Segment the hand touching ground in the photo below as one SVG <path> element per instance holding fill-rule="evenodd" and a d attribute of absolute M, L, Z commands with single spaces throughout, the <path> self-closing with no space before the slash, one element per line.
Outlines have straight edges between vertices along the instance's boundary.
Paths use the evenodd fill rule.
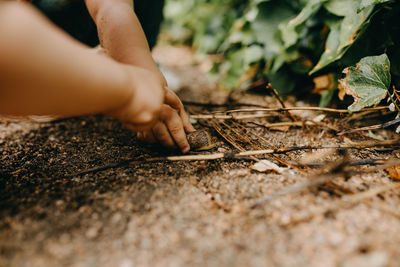
<path fill-rule="evenodd" d="M 182 103 L 175 93 L 165 87 L 165 92 L 164 103 L 161 110 L 159 119 L 150 130 L 138 132 L 138 139 L 152 143 L 159 142 L 163 145 L 170 148 L 179 148 L 183 153 L 187 153 L 190 149 L 190 147 L 185 134 L 195 131 L 189 120 L 189 117 L 185 111 Z"/>

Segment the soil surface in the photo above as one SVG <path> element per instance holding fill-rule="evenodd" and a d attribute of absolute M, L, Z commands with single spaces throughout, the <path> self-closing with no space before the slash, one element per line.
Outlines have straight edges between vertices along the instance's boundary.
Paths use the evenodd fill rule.
<path fill-rule="evenodd" d="M 351 168 L 361 172 L 351 175 L 350 179 L 337 178 L 331 183 L 278 197 L 256 208 L 250 208 L 256 201 L 295 183 L 305 183 L 317 173 L 328 172 L 331 165 L 342 161 L 345 156 L 336 151 L 316 150 L 301 150 L 266 158 L 280 166 L 282 173 L 253 171 L 254 159 L 247 157 L 239 159 L 230 158 L 206 161 L 143 162 L 148 158 L 180 154 L 157 146 L 150 146 L 139 142 L 134 133 L 123 128 L 119 122 L 101 115 L 48 121 L 0 119 L 0 266 L 260 266 L 400 266 L 400 197 L 399 190 L 389 190 L 349 205 L 342 205 L 341 199 L 385 185 L 395 183 L 385 171 L 374 166 L 362 165 Z M 360 117 L 347 117 L 328 113 L 319 126 L 284 127 L 266 128 L 263 124 L 292 121 L 285 113 L 275 113 L 266 118 L 249 118 L 238 125 L 231 121 L 218 124 L 241 132 L 245 126 L 249 142 L 235 142 L 246 150 L 312 145 L 334 145 L 376 140 L 365 132 L 338 136 L 329 127 L 344 129 L 377 123 L 371 114 Z M 258 94 L 239 92 L 232 94 L 218 90 L 206 78 L 207 63 L 198 64 L 188 48 L 160 47 L 154 52 L 157 60 L 181 77 L 183 89 L 178 92 L 183 100 L 219 104 L 234 102 L 280 107 L 275 97 Z M 393 149 L 371 148 L 367 149 L 348 149 L 346 161 L 397 158 L 400 154 Z M 200 153 L 239 152 L 214 131 L 218 144 L 217 150 Z M 188 110 L 193 114 L 227 109 L 232 107 L 188 106 Z M 391 139 L 396 138 L 392 131 L 373 131 L 375 138 Z M 316 119 L 320 113 L 304 111 L 293 113 L 299 118 Z M 81 175 L 79 172 L 114 163 L 122 165 Z M 297 159 L 314 163 L 313 169 L 295 166 Z M 196 120 L 195 128 L 210 126 L 210 120 Z M 287 105 L 307 105 L 289 98 Z M 283 162 L 290 162 L 291 168 L 276 161 L 276 157 Z M 131 159 L 138 159 L 131 164 L 123 163 Z"/>

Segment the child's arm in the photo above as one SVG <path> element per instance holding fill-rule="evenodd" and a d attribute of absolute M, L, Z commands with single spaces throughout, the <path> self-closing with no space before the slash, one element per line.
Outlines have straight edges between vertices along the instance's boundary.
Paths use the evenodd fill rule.
<path fill-rule="evenodd" d="M 138 126 L 150 126 L 157 117 L 162 104 L 164 92 L 159 79 L 152 72 L 137 67 L 120 64 L 104 56 L 93 53 L 89 48 L 73 40 L 49 22 L 41 15 L 27 4 L 11 2 L 2 2 L 0 6 L 0 114 L 19 115 L 35 114 L 40 115 L 49 114 L 65 116 L 70 116 L 102 112 L 113 115 L 123 121 Z"/>
<path fill-rule="evenodd" d="M 85 0 L 88 10 L 96 24 L 101 45 L 106 51 L 106 53 L 117 61 L 141 67 L 150 70 L 164 79 L 152 57 L 146 38 L 139 21 L 134 11 L 133 4 L 133 0 Z"/>
<path fill-rule="evenodd" d="M 100 41 L 102 46 L 111 57 L 121 62 L 130 64 L 150 70 L 162 80 L 164 85 L 166 85 L 165 80 L 152 57 L 146 38 L 139 21 L 133 9 L 133 0 L 85 0 L 88 9 L 97 26 Z M 194 131 L 193 127 L 190 123 L 189 119 L 179 98 L 170 90 L 166 88 L 166 96 L 159 121 L 156 124 L 151 131 L 141 132 L 138 135 L 140 139 L 152 142 L 158 141 L 164 145 L 170 147 L 178 147 L 184 152 L 188 151 L 190 147 L 186 139 L 186 132 Z"/>

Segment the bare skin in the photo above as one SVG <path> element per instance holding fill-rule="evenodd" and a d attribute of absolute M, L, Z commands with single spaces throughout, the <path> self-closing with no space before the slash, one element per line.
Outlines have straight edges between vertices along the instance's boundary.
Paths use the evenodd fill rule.
<path fill-rule="evenodd" d="M 194 130 L 179 98 L 165 87 L 165 80 L 151 56 L 147 43 L 140 25 L 128 1 L 93 1 L 87 0 L 87 4 L 98 25 L 101 40 L 107 54 L 120 63 L 101 55 L 94 53 L 87 47 L 73 40 L 32 8 L 22 3 L 0 2 L 0 34 L 2 41 L 0 45 L 0 114 L 26 115 L 30 114 L 71 116 L 96 113 L 104 113 L 115 117 L 124 122 L 131 129 L 137 131 L 140 139 L 150 141 L 158 141 L 169 147 L 179 147 L 184 153 L 190 149 L 184 132 L 190 132 Z M 114 6 L 108 11 L 111 2 Z"/>
<path fill-rule="evenodd" d="M 111 59 L 95 53 L 89 48 L 75 41 L 66 34 L 53 25 L 43 16 L 28 4 L 12 2 L 0 2 L 0 34 L 1 38 L 0 47 L 0 114 L 17 115 L 45 115 L 71 116 L 98 113 L 109 114 L 125 122 L 130 124 L 138 130 L 151 128 L 158 117 L 161 109 L 164 96 L 164 90 L 158 78 L 152 72 L 142 68 L 118 63 Z"/>
<path fill-rule="evenodd" d="M 133 10 L 133 0 L 85 0 L 88 9 L 97 26 L 101 45 L 107 54 L 117 61 L 146 69 L 158 76 L 165 88 L 165 97 L 159 118 L 152 128 L 149 130 L 137 132 L 139 139 L 152 143 L 159 142 L 165 146 L 172 148 L 178 147 L 182 152 L 187 152 L 190 148 L 185 135 L 195 130 L 191 124 L 182 104 L 178 97 L 170 90 L 166 86 L 166 82 L 153 59 L 140 23 Z"/>

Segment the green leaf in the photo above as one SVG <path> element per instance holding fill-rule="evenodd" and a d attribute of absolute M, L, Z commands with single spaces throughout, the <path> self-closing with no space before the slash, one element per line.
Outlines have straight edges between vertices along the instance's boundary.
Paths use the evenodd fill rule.
<path fill-rule="evenodd" d="M 282 37 L 284 44 L 284 48 L 288 48 L 292 46 L 296 43 L 299 38 L 299 34 L 307 20 L 318 11 L 322 4 L 325 0 L 310 0 L 307 4 L 297 16 L 289 21 L 287 24 L 281 24 L 280 26 Z"/>
<path fill-rule="evenodd" d="M 244 61 L 246 50 L 246 48 L 242 48 L 235 51 L 230 51 L 226 56 L 226 60 L 221 67 L 223 74 L 223 78 L 220 82 L 220 86 L 225 89 L 235 89 L 239 86 L 239 82 L 240 78 L 246 70 L 247 65 L 245 67 Z"/>
<path fill-rule="evenodd" d="M 258 45 L 250 45 L 245 51 L 244 59 L 245 63 L 246 64 L 250 64 L 261 60 L 262 58 L 263 60 L 264 53 L 264 49 Z"/>
<path fill-rule="evenodd" d="M 315 73 L 320 70 L 332 63 L 342 58 L 349 48 L 361 35 L 362 31 L 366 25 L 369 17 L 373 10 L 373 7 L 365 9 L 359 13 L 354 9 L 350 10 L 348 14 L 341 20 L 336 20 L 336 22 L 332 22 L 330 26 L 330 32 L 328 36 L 326 48 L 319 61 L 310 73 L 310 75 Z M 344 11 L 339 12 L 344 14 Z"/>
<path fill-rule="evenodd" d="M 393 0 L 362 0 L 358 11 L 360 11 L 364 9 L 365 8 L 369 7 L 373 5 L 381 4 L 383 3 L 390 2 Z"/>
<path fill-rule="evenodd" d="M 337 16 L 346 16 L 354 14 L 358 9 L 360 6 L 360 0 L 330 0 L 325 3 L 324 2 L 324 7 L 331 13 Z"/>
<path fill-rule="evenodd" d="M 365 107 L 379 104 L 380 101 L 386 97 L 388 88 L 389 88 L 391 82 L 390 67 L 390 63 L 386 53 L 379 56 L 372 56 L 363 58 L 355 66 L 344 69 L 343 73 L 347 76 L 339 81 L 342 88 L 345 90 L 346 94 L 353 96 L 355 102 L 347 108 L 351 112 L 358 111 Z"/>
<path fill-rule="evenodd" d="M 342 20 L 338 19 L 330 25 L 330 32 L 327 39 L 324 52 L 323 53 L 319 61 L 314 67 L 311 71 L 310 74 L 311 75 L 325 67 L 338 59 L 340 56 L 337 51 L 340 44 L 339 38 L 340 34 L 340 27 Z"/>
<path fill-rule="evenodd" d="M 268 60 L 274 56 L 280 53 L 283 48 L 283 44 L 279 37 L 278 25 L 282 23 L 287 23 L 291 18 L 295 17 L 296 14 L 290 5 L 276 1 L 272 1 L 270 2 L 263 2 L 258 5 L 258 14 L 251 26 L 255 34 L 255 38 L 258 43 L 264 44 L 265 50 L 265 58 Z"/>

